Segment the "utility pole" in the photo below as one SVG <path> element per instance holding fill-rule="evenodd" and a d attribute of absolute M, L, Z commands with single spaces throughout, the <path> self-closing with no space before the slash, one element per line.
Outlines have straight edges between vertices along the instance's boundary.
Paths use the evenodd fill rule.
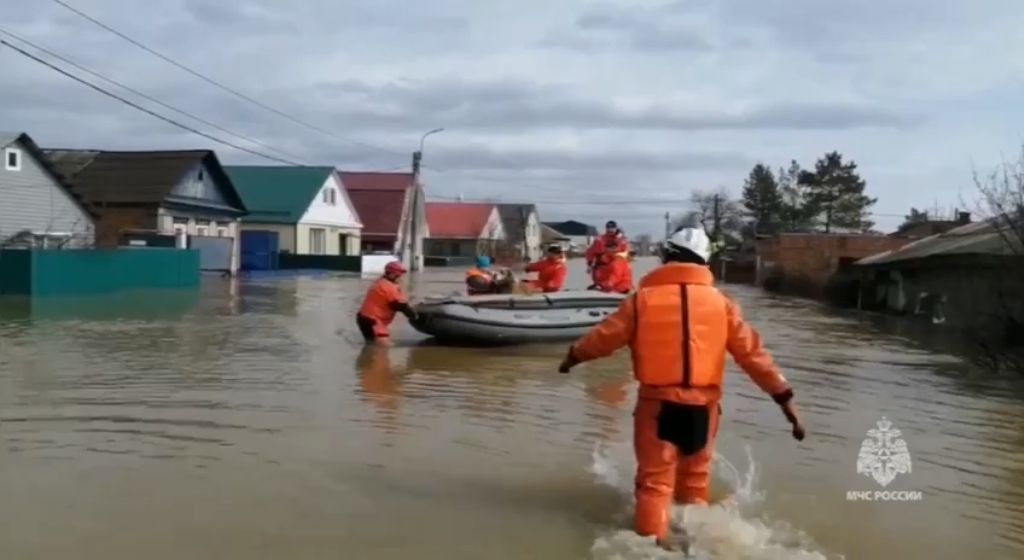
<path fill-rule="evenodd" d="M 423 240 L 419 235 L 419 226 L 418 222 L 420 203 L 420 194 L 422 190 L 420 179 L 420 172 L 424 143 L 427 136 L 443 131 L 443 127 L 426 132 L 421 138 L 418 150 L 412 153 L 413 192 L 411 206 L 410 227 L 411 231 L 408 238 L 410 243 L 409 255 L 410 257 L 410 270 L 417 271 L 422 268 L 422 246 Z"/>
<path fill-rule="evenodd" d="M 672 232 L 671 233 L 670 213 L 666 212 L 664 217 L 665 221 L 665 238 L 666 240 L 671 236 Z"/>
<path fill-rule="evenodd" d="M 713 229 L 712 233 L 713 241 L 718 242 L 721 231 L 721 219 L 719 207 L 719 202 L 720 198 L 718 194 L 715 194 L 713 200 Z"/>

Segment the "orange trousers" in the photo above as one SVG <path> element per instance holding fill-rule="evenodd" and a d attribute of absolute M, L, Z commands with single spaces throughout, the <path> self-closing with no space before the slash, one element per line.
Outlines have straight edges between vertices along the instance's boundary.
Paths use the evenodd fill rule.
<path fill-rule="evenodd" d="M 684 504 L 707 504 L 715 439 L 718 429 L 720 412 L 718 403 L 709 405 L 709 432 L 707 446 L 697 454 L 687 457 L 681 456 L 674 445 L 657 438 L 657 419 L 662 401 L 642 398 L 637 401 L 634 413 L 634 447 L 637 463 L 635 483 L 635 531 L 642 536 L 666 537 L 669 531 L 669 512 L 673 501 Z"/>

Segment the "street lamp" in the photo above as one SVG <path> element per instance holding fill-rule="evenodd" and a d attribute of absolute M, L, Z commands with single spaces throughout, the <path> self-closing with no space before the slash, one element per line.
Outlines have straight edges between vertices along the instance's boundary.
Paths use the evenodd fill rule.
<path fill-rule="evenodd" d="M 444 128 L 438 128 L 427 132 L 422 136 L 420 141 L 419 152 L 422 153 L 424 146 L 424 142 L 427 136 L 441 132 L 445 130 Z"/>
<path fill-rule="evenodd" d="M 413 203 L 411 215 L 410 226 L 411 254 L 410 263 L 412 270 L 417 271 L 422 267 L 421 258 L 421 247 L 422 239 L 419 238 L 418 211 L 421 203 L 420 198 L 420 194 L 421 188 L 419 180 L 420 168 L 425 139 L 429 136 L 443 131 L 445 128 L 436 128 L 425 133 L 421 138 L 418 151 L 414 152 L 412 166 L 414 187 L 413 194 Z"/>

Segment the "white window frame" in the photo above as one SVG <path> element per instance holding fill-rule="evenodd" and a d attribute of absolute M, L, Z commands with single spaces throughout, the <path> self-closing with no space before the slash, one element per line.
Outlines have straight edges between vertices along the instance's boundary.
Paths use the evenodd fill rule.
<path fill-rule="evenodd" d="M 4 149 L 3 159 L 5 171 L 21 171 L 22 167 L 23 153 L 21 149 L 8 147 Z M 12 154 L 16 156 L 14 165 L 10 165 L 10 157 Z"/>
<path fill-rule="evenodd" d="M 327 233 L 325 228 L 309 228 L 309 253 L 312 255 L 326 255 L 327 251 Z M 320 241 L 319 248 L 317 241 Z M 319 239 L 316 234 L 320 234 Z"/>

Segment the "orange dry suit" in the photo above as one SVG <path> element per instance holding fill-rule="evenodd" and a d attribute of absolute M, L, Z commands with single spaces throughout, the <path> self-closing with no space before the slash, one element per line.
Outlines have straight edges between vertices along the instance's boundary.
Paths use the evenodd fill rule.
<path fill-rule="evenodd" d="M 399 285 L 386 277 L 382 277 L 374 282 L 368 291 L 360 309 L 357 314 L 357 323 L 364 337 L 368 341 L 380 338 L 389 338 L 389 326 L 393 321 L 398 311 L 402 312 L 411 320 L 415 317 L 415 313 L 409 304 Z"/>
<path fill-rule="evenodd" d="M 494 281 L 493 276 L 490 270 L 481 269 L 477 267 L 473 267 L 467 271 L 466 278 L 467 294 L 472 295 L 493 293 L 493 285 Z"/>
<path fill-rule="evenodd" d="M 595 286 L 599 291 L 617 293 L 629 293 L 632 289 L 632 274 L 627 255 L 621 252 L 614 255 L 603 255 L 599 266 L 594 271 Z"/>
<path fill-rule="evenodd" d="M 593 268 L 600 266 L 600 261 L 609 245 L 615 245 L 619 247 L 621 251 L 628 251 L 628 245 L 624 237 L 620 231 L 613 234 L 606 233 L 596 238 L 586 252 L 585 257 L 588 267 Z"/>
<path fill-rule="evenodd" d="M 674 498 L 680 503 L 707 504 L 710 472 L 720 413 L 726 350 L 762 390 L 783 405 L 793 397 L 791 388 L 762 346 L 758 333 L 743 320 L 738 306 L 715 288 L 709 268 L 693 264 L 670 263 L 653 270 L 642 279 L 635 294 L 623 301 L 617 311 L 601 322 L 571 348 L 569 361 L 578 363 L 603 357 L 626 345 L 630 346 L 634 375 L 640 384 L 634 416 L 634 447 L 637 461 L 635 528 L 638 535 L 664 537 L 668 534 L 669 508 Z"/>
<path fill-rule="evenodd" d="M 527 281 L 530 285 L 545 292 L 556 292 L 561 290 L 567 275 L 567 271 L 566 260 L 560 256 L 556 258 L 549 257 L 537 262 L 527 265 L 525 269 L 528 272 L 537 272 L 538 276 L 536 280 Z"/>

